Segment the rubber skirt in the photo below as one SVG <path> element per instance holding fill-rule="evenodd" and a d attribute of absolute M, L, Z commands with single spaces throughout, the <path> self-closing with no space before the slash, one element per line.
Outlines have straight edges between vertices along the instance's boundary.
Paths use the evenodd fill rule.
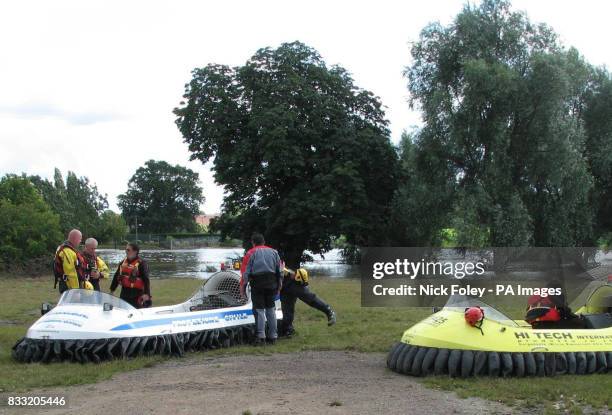
<path fill-rule="evenodd" d="M 66 361 L 83 363 L 103 361 L 118 358 L 127 358 L 152 355 L 182 356 L 185 352 L 212 349 L 218 349 L 251 342 L 255 336 L 255 329 L 254 324 L 190 332 L 139 337 L 80 340 L 54 340 L 23 338 L 13 346 L 12 354 L 14 359 L 21 362 L 43 362 Z"/>
<path fill-rule="evenodd" d="M 521 353 L 478 351 L 436 348 L 415 346 L 404 343 L 395 343 L 387 356 L 387 367 L 396 372 L 413 376 L 446 375 L 465 378 L 473 376 L 513 377 L 538 376 L 553 376 L 565 374 L 580 375 L 598 373 L 612 373 L 612 351 L 592 352 L 573 352 L 555 353 L 543 352 Z"/>

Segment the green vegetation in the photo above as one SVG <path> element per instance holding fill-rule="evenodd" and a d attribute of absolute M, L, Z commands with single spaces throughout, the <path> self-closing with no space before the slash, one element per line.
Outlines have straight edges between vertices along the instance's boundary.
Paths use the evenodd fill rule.
<path fill-rule="evenodd" d="M 258 348 L 247 346 L 187 354 L 186 359 L 199 360 L 218 355 L 288 353 L 305 350 L 351 350 L 367 352 L 387 352 L 392 343 L 399 340 L 404 330 L 430 313 L 429 309 L 391 308 L 360 308 L 360 285 L 358 280 L 315 278 L 312 283 L 314 290 L 333 305 L 338 315 L 338 325 L 328 329 L 323 315 L 299 302 L 296 325 L 298 334 L 290 340 L 281 340 L 274 347 Z M 23 364 L 14 362 L 10 356 L 10 348 L 25 332 L 28 326 L 39 317 L 40 303 L 57 298 L 50 279 L 11 278 L 0 280 L 0 303 L 4 304 L 0 312 L 0 374 L 0 391 L 15 391 L 41 387 L 89 383 L 107 379 L 115 373 L 149 366 L 168 359 L 159 356 L 84 365 L 67 363 L 39 364 Z M 455 391 L 461 396 L 477 396 L 523 407 L 536 406 L 552 407 L 560 401 L 568 408 L 573 406 L 590 405 L 597 408 L 612 404 L 609 392 L 612 387 L 612 375 L 592 375 L 575 377 L 561 376 L 554 378 L 537 379 L 538 389 L 534 389 L 534 379 L 493 379 L 489 378 L 461 380 L 435 377 L 422 379 L 425 384 L 432 387 Z M 153 281 L 153 294 L 157 305 L 176 303 L 188 297 L 200 284 L 200 280 L 175 278 Z M 107 289 L 108 281 L 103 281 L 103 289 Z"/>
<path fill-rule="evenodd" d="M 61 239 L 59 218 L 44 201 L 30 181 L 23 177 L 11 176 L 5 176 L 0 181 L 0 270 L 12 269 L 22 266 L 28 259 L 37 258 L 53 250 Z"/>
<path fill-rule="evenodd" d="M 549 26 L 531 23 L 524 13 L 513 11 L 509 2 L 504 0 L 484 0 L 479 5 L 467 4 L 449 26 L 433 23 L 426 26 L 412 48 L 413 64 L 406 69 L 412 105 L 422 110 L 424 127 L 404 135 L 400 148 L 401 182 L 394 199 L 391 231 L 397 246 L 440 245 L 447 236 L 443 229 L 453 228 L 456 232 L 455 243 L 461 246 L 593 246 L 598 237 L 611 230 L 612 160 L 612 79 L 606 70 L 592 67 L 574 48 L 565 48 Z"/>
<path fill-rule="evenodd" d="M 109 210 L 105 210 L 108 206 L 105 196 L 100 195 L 96 187 L 90 184 L 87 178 L 78 178 L 74 173 L 69 172 L 65 183 L 59 170 L 56 169 L 54 184 L 37 176 L 15 175 L 9 174 L 0 179 L 0 271 L 7 272 L 26 268 L 31 272 L 47 271 L 55 250 L 70 229 L 77 228 L 81 230 L 85 238 L 92 236 L 101 241 L 121 241 L 127 233 L 127 226 L 121 216 Z"/>
<path fill-rule="evenodd" d="M 37 176 L 31 176 L 27 177 L 39 191 L 45 201 L 60 218 L 61 231 L 65 234 L 70 230 L 74 228 L 80 229 L 85 237 L 94 236 L 100 238 L 100 229 L 108 225 L 105 221 L 109 218 L 101 216 L 108 207 L 107 196 L 100 193 L 95 185 L 91 184 L 87 177 L 77 177 L 74 172 L 68 171 L 65 181 L 60 170 L 56 168 L 53 182 Z M 61 242 L 57 241 L 56 246 Z"/>
<path fill-rule="evenodd" d="M 412 64 L 405 70 L 412 106 L 422 111 L 423 127 L 404 133 L 396 155 L 390 150 L 388 126 L 380 100 L 355 85 L 345 69 L 327 66 L 316 51 L 299 42 L 259 50 L 243 66 L 233 67 L 212 64 L 195 70 L 176 114 L 176 122 L 195 160 L 212 161 L 216 180 L 227 188 L 223 214 L 215 225 L 222 233 L 246 240 L 253 230 L 261 231 L 294 267 L 306 248 L 315 253 L 326 250 L 337 237 L 344 236 L 346 258 L 359 258 L 353 247 L 379 244 L 397 246 L 592 246 L 612 231 L 612 120 L 612 79 L 606 69 L 593 67 L 573 48 L 566 48 L 548 25 L 532 23 L 523 12 L 514 11 L 507 0 L 484 0 L 478 5 L 468 3 L 449 25 L 428 24 L 412 47 Z"/>
<path fill-rule="evenodd" d="M 334 238 L 343 235 L 353 244 L 366 245 L 380 243 L 386 236 L 380 231 L 389 212 L 389 203 L 395 188 L 397 157 L 389 139 L 389 131 L 380 100 L 370 92 L 359 88 L 345 69 L 338 66 L 328 67 L 317 51 L 298 41 L 258 50 L 243 66 L 231 67 L 213 64 L 193 70 L 191 81 L 187 84 L 183 102 L 175 111 L 178 127 L 194 158 L 204 163 L 212 161 L 216 181 L 225 187 L 224 212 L 214 227 L 226 235 L 247 241 L 253 231 L 264 232 L 268 242 L 280 251 L 290 267 L 297 267 L 306 248 L 315 254 L 328 251 Z"/>
<path fill-rule="evenodd" d="M 612 385 L 612 376 L 606 374 L 602 375 L 576 376 L 560 376 L 553 378 L 538 379 L 528 378 L 519 379 L 515 378 L 499 379 L 484 378 L 454 379 L 447 377 L 429 377 L 423 379 L 423 383 L 429 387 L 456 392 L 461 397 L 479 397 L 494 401 L 498 401 L 511 406 L 516 406 L 524 408 L 537 407 L 548 409 L 555 413 L 569 411 L 569 413 L 582 413 L 581 406 L 588 405 L 595 408 L 612 407 L 612 396 L 610 392 Z"/>
<path fill-rule="evenodd" d="M 124 217 L 129 221 L 131 225 L 138 226 L 138 232 L 157 233 L 167 233 L 180 231 L 187 232 L 193 232 L 198 229 L 193 217 L 200 212 L 200 206 L 205 200 L 202 189 L 199 185 L 199 174 L 190 169 L 177 165 L 171 165 L 164 161 L 148 160 L 143 167 L 138 168 L 128 183 L 128 189 L 126 193 L 118 196 L 118 204 Z"/>

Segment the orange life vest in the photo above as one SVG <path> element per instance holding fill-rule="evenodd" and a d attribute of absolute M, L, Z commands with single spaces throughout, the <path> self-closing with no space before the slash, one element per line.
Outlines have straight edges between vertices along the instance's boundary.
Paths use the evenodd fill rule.
<path fill-rule="evenodd" d="M 140 290 L 144 290 L 145 285 L 143 280 L 140 276 L 139 266 L 141 262 L 140 257 L 130 261 L 126 258 L 122 263 L 120 267 L 120 282 L 123 287 L 128 288 L 132 288 Z"/>

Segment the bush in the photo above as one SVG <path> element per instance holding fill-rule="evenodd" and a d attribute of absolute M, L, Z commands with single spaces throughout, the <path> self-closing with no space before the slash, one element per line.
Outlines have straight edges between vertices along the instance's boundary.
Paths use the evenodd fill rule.
<path fill-rule="evenodd" d="M 50 207 L 46 204 L 37 190 L 27 178 L 8 175 L 0 179 L 0 266 L 5 270 L 20 267 L 31 261 L 39 262 L 43 256 L 52 256 L 55 249 L 62 239 L 58 215 L 53 213 Z"/>

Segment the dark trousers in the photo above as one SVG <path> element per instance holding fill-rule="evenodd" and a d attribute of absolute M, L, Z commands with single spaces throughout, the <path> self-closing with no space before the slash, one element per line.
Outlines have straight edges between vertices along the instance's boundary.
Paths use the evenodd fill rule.
<path fill-rule="evenodd" d="M 275 307 L 275 302 L 274 300 L 278 291 L 278 281 L 275 274 L 269 273 L 271 274 L 264 274 L 254 275 L 249 278 L 249 282 L 251 289 L 251 298 L 253 305 L 253 309 L 263 309 Z"/>
<path fill-rule="evenodd" d="M 100 286 L 99 279 L 96 279 L 90 278 L 89 281 L 92 285 L 93 286 L 95 291 L 100 291 Z"/>
<path fill-rule="evenodd" d="M 284 334 L 293 331 L 293 323 L 295 315 L 295 305 L 298 299 L 299 299 L 308 305 L 322 312 L 328 316 L 331 311 L 331 307 L 321 299 L 306 286 L 300 284 L 291 279 L 284 279 L 283 286 L 281 292 L 281 301 L 283 316 L 281 327 L 279 329 L 279 333 Z"/>

